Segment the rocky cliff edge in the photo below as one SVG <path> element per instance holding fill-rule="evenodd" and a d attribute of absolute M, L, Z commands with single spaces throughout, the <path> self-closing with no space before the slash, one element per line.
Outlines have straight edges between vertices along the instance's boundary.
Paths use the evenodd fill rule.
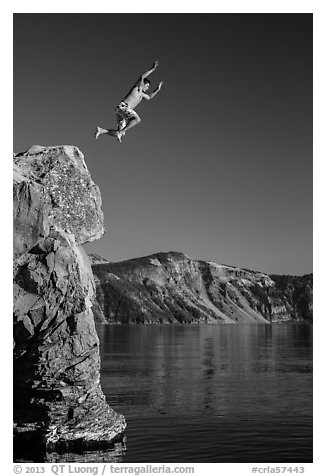
<path fill-rule="evenodd" d="M 100 384 L 100 369 L 99 340 L 96 332 L 92 310 L 95 287 L 89 260 L 81 245 L 99 238 L 104 233 L 100 191 L 92 180 L 80 150 L 73 146 L 56 146 L 52 147 L 34 146 L 25 152 L 14 155 L 14 313 L 13 322 L 14 344 L 14 430 L 16 442 L 38 441 L 46 450 L 66 450 L 103 446 L 115 439 L 122 433 L 126 425 L 124 417 L 116 413 L 107 403 Z"/>

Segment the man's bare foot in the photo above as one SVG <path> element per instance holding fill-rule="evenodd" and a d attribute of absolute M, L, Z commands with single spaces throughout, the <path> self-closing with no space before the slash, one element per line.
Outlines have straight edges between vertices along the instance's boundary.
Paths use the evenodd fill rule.
<path fill-rule="evenodd" d="M 125 133 L 121 131 L 117 131 L 116 134 L 116 136 L 119 142 L 121 142 L 121 140 Z"/>
<path fill-rule="evenodd" d="M 95 134 L 95 140 L 97 140 L 100 134 L 101 135 L 102 133 L 102 128 L 98 127 L 97 128 Z"/>

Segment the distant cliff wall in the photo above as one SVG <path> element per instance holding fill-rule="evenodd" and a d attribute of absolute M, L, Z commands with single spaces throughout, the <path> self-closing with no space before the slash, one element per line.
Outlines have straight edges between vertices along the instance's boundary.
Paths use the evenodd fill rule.
<path fill-rule="evenodd" d="M 271 275 L 271 277 L 274 281 L 277 287 L 281 292 L 286 300 L 288 312 L 294 320 L 303 320 L 307 322 L 313 322 L 313 274 L 309 274 L 307 275 L 300 276 L 278 275 Z"/>
<path fill-rule="evenodd" d="M 124 417 L 116 413 L 107 403 L 100 384 L 100 369 L 99 340 L 96 332 L 92 310 L 92 305 L 95 295 L 95 285 L 89 260 L 81 245 L 99 238 L 104 233 L 100 191 L 92 180 L 80 149 L 72 146 L 58 146 L 52 147 L 34 146 L 27 151 L 14 156 L 14 312 L 13 323 L 14 345 L 14 432 L 16 441 L 37 441 L 47 449 L 69 449 L 104 445 L 118 436 L 125 428 Z"/>
<path fill-rule="evenodd" d="M 271 277 L 262 273 L 210 262 L 196 260 L 176 252 L 168 252 L 116 263 L 99 263 L 93 264 L 97 293 L 97 301 L 108 323 L 260 323 L 287 322 L 294 319 L 304 321 L 306 316 L 299 312 L 294 313 L 286 295 Z"/>

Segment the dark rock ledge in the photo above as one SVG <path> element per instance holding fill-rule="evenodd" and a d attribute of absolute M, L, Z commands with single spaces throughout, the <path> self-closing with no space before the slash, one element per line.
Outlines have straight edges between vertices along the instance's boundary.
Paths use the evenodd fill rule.
<path fill-rule="evenodd" d="M 99 340 L 96 332 L 92 310 L 92 302 L 95 296 L 95 287 L 89 260 L 81 245 L 99 238 L 104 233 L 100 191 L 91 178 L 82 154 L 78 148 L 73 146 L 56 146 L 52 147 L 34 146 L 27 151 L 14 156 L 14 314 L 13 323 L 14 345 L 14 441 L 21 444 L 38 444 L 47 451 L 65 451 L 102 448 L 120 438 L 126 426 L 124 417 L 116 413 L 107 403 L 100 384 L 100 369 Z"/>

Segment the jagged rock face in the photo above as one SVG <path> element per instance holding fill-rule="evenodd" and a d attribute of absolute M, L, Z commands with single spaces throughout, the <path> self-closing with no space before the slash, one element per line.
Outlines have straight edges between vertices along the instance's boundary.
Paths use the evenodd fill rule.
<path fill-rule="evenodd" d="M 95 291 L 94 281 L 89 260 L 80 244 L 99 238 L 104 232 L 99 188 L 92 182 L 81 152 L 74 146 L 45 147 L 36 146 L 14 157 L 14 381 L 14 409 L 15 433 L 19 440 L 25 437 L 39 440 L 48 449 L 68 449 L 103 445 L 118 436 L 125 427 L 124 418 L 113 411 L 107 404 L 100 385 L 100 371 L 99 340 L 96 332 L 92 310 Z"/>
<path fill-rule="evenodd" d="M 97 300 L 108 322 L 131 323 L 264 323 L 288 321 L 292 319 L 286 298 L 270 277 L 265 274 L 210 262 L 198 261 L 176 252 L 162 253 L 118 263 L 99 264 L 93 265 L 97 292 Z"/>

